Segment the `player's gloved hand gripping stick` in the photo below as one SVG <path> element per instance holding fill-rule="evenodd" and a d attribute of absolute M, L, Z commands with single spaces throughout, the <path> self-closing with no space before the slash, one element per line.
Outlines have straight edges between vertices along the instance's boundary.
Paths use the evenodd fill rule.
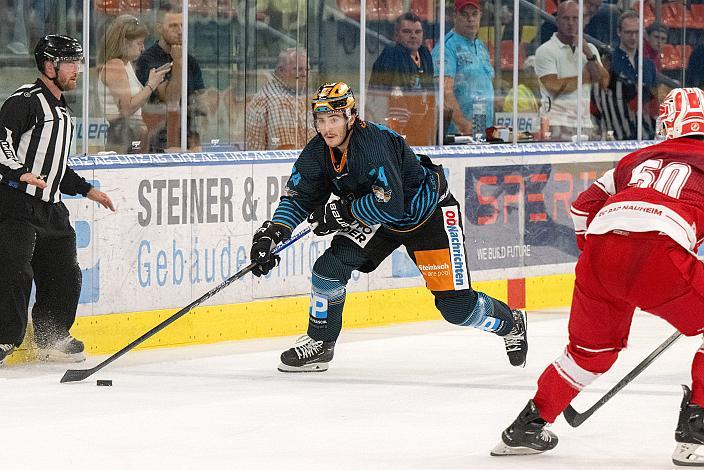
<path fill-rule="evenodd" d="M 257 266 L 257 262 L 253 262 L 212 289 L 205 294 L 171 316 L 99 364 L 89 369 L 68 369 L 60 381 L 62 383 L 82 381 L 114 361 L 132 349 L 168 326 L 180 318 L 188 313 L 193 309 L 251 271 Z M 310 228 L 306 228 L 285 242 L 276 247 L 272 253 L 275 254 L 280 252 L 297 241 L 305 236 L 310 232 Z"/>

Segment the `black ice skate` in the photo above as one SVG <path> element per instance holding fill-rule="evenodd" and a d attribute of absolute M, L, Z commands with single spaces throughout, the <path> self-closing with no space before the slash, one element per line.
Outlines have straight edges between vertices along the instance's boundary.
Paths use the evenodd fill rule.
<path fill-rule="evenodd" d="M 704 444 L 704 409 L 697 405 L 690 403 L 691 391 L 686 385 L 682 385 L 684 393 L 683 399 L 680 408 L 680 412 L 677 426 L 675 432 L 675 439 L 678 444 L 672 456 L 672 460 L 675 465 L 682 466 L 695 466 L 704 467 L 704 454 L 700 452 L 702 444 Z"/>
<path fill-rule="evenodd" d="M 4 363 L 5 359 L 12 353 L 14 349 L 14 345 L 10 344 L 0 344 L 0 368 Z"/>
<path fill-rule="evenodd" d="M 541 419 L 538 411 L 532 398 L 516 419 L 502 434 L 502 441 L 489 453 L 493 456 L 522 455 L 538 454 L 552 449 L 558 444 L 558 439 L 556 435 L 548 430 L 544 429 L 547 424 L 545 420 Z"/>
<path fill-rule="evenodd" d="M 36 341 L 38 348 L 38 358 L 40 361 L 53 362 L 80 362 L 85 361 L 84 346 L 83 342 L 74 338 L 69 334 L 59 339 L 41 340 L 36 337 Z"/>
<path fill-rule="evenodd" d="M 513 310 L 514 325 L 511 331 L 503 337 L 508 357 L 511 365 L 518 367 L 523 367 L 525 366 L 528 349 L 527 336 L 527 321 L 525 313 L 520 310 Z"/>
<path fill-rule="evenodd" d="M 328 364 L 333 358 L 335 341 L 329 342 L 317 341 L 306 335 L 299 337 L 294 347 L 285 351 L 281 355 L 281 363 L 277 369 L 282 372 L 320 372 L 328 370 Z"/>

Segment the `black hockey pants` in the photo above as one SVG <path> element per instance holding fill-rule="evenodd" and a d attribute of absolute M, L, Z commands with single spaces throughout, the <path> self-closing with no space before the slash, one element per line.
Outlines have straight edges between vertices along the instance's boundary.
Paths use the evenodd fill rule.
<path fill-rule="evenodd" d="M 36 285 L 36 301 L 32 311 L 33 324 L 38 345 L 66 335 L 74 322 L 81 288 L 81 272 L 77 259 L 75 232 L 69 222 L 69 212 L 63 203 L 48 203 L 0 183 L 0 344 L 13 344 L 18 347 L 23 341 L 28 321 L 28 308 L 33 280 Z"/>

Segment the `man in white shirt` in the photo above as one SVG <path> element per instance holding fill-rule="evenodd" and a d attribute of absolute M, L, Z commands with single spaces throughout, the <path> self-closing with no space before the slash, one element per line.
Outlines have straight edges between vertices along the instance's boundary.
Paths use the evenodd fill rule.
<path fill-rule="evenodd" d="M 595 46 L 584 40 L 582 51 L 577 51 L 578 35 L 578 21 L 579 15 L 578 4 L 572 0 L 559 4 L 556 19 L 558 30 L 551 39 L 538 48 L 535 55 L 535 71 L 539 78 L 542 98 L 549 102 L 549 117 L 552 140 L 570 140 L 576 133 L 577 121 L 577 102 L 582 101 L 582 113 L 581 117 L 582 133 L 592 137 L 594 127 L 590 115 L 590 100 L 592 83 L 603 87 L 608 86 L 609 74 L 601 63 L 599 53 Z M 582 56 L 582 74 L 583 86 L 580 94 L 577 89 L 579 52 Z"/>

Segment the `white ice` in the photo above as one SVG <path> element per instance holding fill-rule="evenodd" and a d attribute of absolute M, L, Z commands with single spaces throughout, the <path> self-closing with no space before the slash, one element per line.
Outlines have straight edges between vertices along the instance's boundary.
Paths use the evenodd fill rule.
<path fill-rule="evenodd" d="M 680 383 L 689 383 L 691 358 L 701 343 L 701 338 L 682 338 L 638 378 L 576 430 L 560 419 L 551 428 L 561 438 L 557 448 L 546 454 L 524 457 L 489 457 L 489 452 L 498 441 L 501 433 L 533 395 L 538 374 L 565 348 L 567 315 L 563 312 L 529 312 L 530 353 L 526 369 L 510 367 L 500 337 L 438 321 L 379 328 L 344 330 L 328 373 L 284 374 L 275 371 L 281 349 L 290 346 L 296 338 L 280 338 L 130 353 L 83 382 L 60 385 L 59 380 L 68 366 L 40 364 L 0 369 L 0 466 L 9 469 L 171 469 L 424 469 L 672 469 L 670 458 L 681 395 Z M 634 318 L 630 344 L 612 370 L 576 399 L 573 406 L 583 411 L 671 334 L 673 329 L 663 321 L 641 313 Z M 113 379 L 113 387 L 96 387 L 96 379 Z M 91 356 L 81 368 L 95 365 L 105 357 Z"/>

